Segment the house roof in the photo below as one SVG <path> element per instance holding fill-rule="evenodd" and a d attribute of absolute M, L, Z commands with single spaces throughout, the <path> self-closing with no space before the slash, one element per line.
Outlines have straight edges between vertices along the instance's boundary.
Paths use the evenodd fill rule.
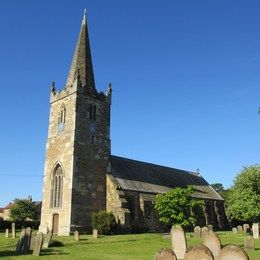
<path fill-rule="evenodd" d="M 136 191 L 150 193 L 164 193 L 175 187 L 185 187 L 188 185 L 193 185 L 196 187 L 196 191 L 193 195 L 193 197 L 207 199 L 219 200 L 223 200 L 220 196 L 209 184 L 200 174 L 183 170 L 177 169 L 129 159 L 116 156 L 111 156 L 111 173 L 117 181 L 118 185 L 121 189 L 126 190 Z"/>
<path fill-rule="evenodd" d="M 15 204 L 16 203 L 10 203 L 3 209 L 11 209 Z"/>

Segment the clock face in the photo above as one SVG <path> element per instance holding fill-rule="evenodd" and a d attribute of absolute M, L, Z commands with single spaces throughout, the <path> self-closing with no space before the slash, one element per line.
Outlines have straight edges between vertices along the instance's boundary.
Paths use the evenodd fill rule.
<path fill-rule="evenodd" d="M 92 124 L 91 123 L 89 128 L 90 132 L 94 133 L 96 130 L 96 125 L 97 124 L 93 123 Z"/>

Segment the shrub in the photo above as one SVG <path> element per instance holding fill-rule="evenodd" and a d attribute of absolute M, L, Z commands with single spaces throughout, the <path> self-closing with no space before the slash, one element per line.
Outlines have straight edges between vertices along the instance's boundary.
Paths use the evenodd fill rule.
<path fill-rule="evenodd" d="M 98 213 L 94 213 L 92 216 L 92 227 L 93 229 L 97 229 L 100 234 L 104 234 L 108 235 L 114 233 L 114 231 L 116 226 L 116 222 L 115 218 L 113 214 L 105 211 L 99 211 Z"/>

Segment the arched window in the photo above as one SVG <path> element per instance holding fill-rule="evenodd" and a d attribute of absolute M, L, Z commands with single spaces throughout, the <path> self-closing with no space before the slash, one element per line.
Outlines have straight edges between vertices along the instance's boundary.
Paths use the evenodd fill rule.
<path fill-rule="evenodd" d="M 64 104 L 61 106 L 61 107 L 59 119 L 59 122 L 57 123 L 63 123 L 64 125 L 66 118 L 66 108 Z"/>
<path fill-rule="evenodd" d="M 64 104 L 61 107 L 61 109 L 59 113 L 58 122 L 58 131 L 59 133 L 63 131 L 64 129 L 65 122 L 66 118 L 66 108 Z"/>
<path fill-rule="evenodd" d="M 51 207 L 60 207 L 62 206 L 63 180 L 63 174 L 61 166 L 58 164 L 57 164 L 53 172 L 52 180 L 51 195 Z"/>

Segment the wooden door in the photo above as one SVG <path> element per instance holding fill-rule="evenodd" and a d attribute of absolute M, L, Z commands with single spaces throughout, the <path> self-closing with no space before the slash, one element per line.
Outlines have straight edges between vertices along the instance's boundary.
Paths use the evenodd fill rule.
<path fill-rule="evenodd" d="M 58 234 L 59 220 L 59 214 L 54 214 L 53 217 L 53 221 L 52 228 L 53 234 Z"/>

